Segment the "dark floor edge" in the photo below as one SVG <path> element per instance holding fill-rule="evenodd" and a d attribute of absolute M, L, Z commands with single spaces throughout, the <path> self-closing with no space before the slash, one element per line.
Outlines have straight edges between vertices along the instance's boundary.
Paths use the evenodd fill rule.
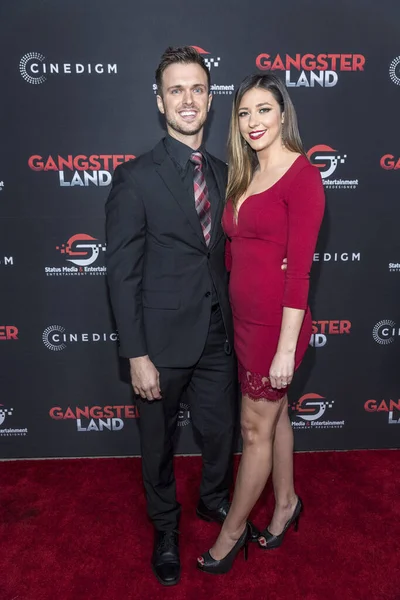
<path fill-rule="evenodd" d="M 99 455 L 97 456 L 79 456 L 43 457 L 24 457 L 4 458 L 0 458 L 0 462 L 34 461 L 57 460 L 69 460 L 92 459 L 106 459 L 129 458 L 141 458 L 141 455 L 121 455 L 105 456 Z M 395 451 L 400 449 L 400 448 L 370 448 L 368 449 L 333 450 L 331 450 L 296 451 L 295 454 L 329 453 L 342 453 L 365 452 Z M 176 454 L 177 457 L 201 457 L 201 454 Z M 241 455 L 241 453 L 234 453 L 234 455 Z"/>

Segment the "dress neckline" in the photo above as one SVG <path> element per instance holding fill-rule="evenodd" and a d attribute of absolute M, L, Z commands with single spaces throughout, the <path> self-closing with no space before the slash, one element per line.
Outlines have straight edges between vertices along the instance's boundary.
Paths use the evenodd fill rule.
<path fill-rule="evenodd" d="M 305 158 L 304 155 L 300 154 L 293 162 L 277 181 L 267 188 L 259 192 L 251 194 L 242 202 L 238 212 L 237 211 L 236 225 L 238 222 L 239 218 L 239 214 L 241 211 L 243 207 L 243 205 L 247 202 L 249 198 L 251 198 L 255 196 L 261 195 L 274 188 L 277 184 L 281 182 L 283 178 L 287 175 L 298 161 L 301 158 Z"/>

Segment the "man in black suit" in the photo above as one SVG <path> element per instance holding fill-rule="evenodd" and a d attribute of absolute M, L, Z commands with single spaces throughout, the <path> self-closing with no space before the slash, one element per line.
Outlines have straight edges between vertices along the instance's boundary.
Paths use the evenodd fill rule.
<path fill-rule="evenodd" d="M 209 154 L 202 143 L 203 129 L 211 103 L 210 74 L 201 56 L 191 47 L 166 49 L 156 73 L 158 109 L 165 116 L 168 135 L 150 152 L 116 168 L 106 208 L 107 245 L 106 258 L 111 299 L 120 339 L 120 355 L 129 359 L 133 389 L 138 396 L 143 474 L 148 513 L 155 527 L 155 538 L 152 566 L 157 579 L 164 585 L 174 585 L 180 578 L 180 566 L 177 533 L 181 505 L 176 500 L 173 468 L 173 435 L 176 429 L 182 395 L 189 403 L 193 426 L 201 441 L 203 469 L 197 515 L 205 520 L 223 522 L 229 508 L 229 489 L 232 479 L 232 451 L 237 392 L 233 344 L 233 331 L 224 258 L 225 239 L 221 224 L 227 176 L 227 165 Z"/>

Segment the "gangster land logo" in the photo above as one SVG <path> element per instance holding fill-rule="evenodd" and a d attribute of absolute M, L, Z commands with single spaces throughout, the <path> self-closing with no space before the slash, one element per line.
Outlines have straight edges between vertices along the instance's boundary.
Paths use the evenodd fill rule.
<path fill-rule="evenodd" d="M 112 172 L 119 165 L 136 157 L 133 155 L 118 155 L 98 154 L 86 155 L 82 154 L 62 156 L 58 155 L 54 155 L 43 156 L 39 154 L 29 156 L 28 165 L 30 169 L 36 172 L 51 173 L 58 173 L 59 187 L 73 187 L 77 186 L 84 187 L 95 186 L 102 187 L 107 186 L 111 183 L 112 177 Z"/>
<path fill-rule="evenodd" d="M 317 86 L 329 88 L 337 85 L 342 74 L 346 72 L 353 72 L 351 73 L 363 72 L 366 60 L 364 55 L 360 54 L 328 53 L 320 53 L 316 54 L 312 53 L 280 54 L 261 53 L 256 58 L 256 67 L 262 71 L 276 71 L 284 74 L 285 83 L 288 88 L 295 87 L 304 87 L 313 88 Z"/>

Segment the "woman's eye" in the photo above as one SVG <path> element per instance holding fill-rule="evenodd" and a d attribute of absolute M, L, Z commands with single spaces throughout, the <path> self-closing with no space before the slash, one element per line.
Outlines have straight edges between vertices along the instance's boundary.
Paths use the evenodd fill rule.
<path fill-rule="evenodd" d="M 265 107 L 260 109 L 260 113 L 267 112 L 268 112 L 272 109 L 268 108 Z"/>
<path fill-rule="evenodd" d="M 246 111 L 243 111 L 239 112 L 238 116 L 241 117 L 242 117 L 246 116 L 247 112 Z"/>

